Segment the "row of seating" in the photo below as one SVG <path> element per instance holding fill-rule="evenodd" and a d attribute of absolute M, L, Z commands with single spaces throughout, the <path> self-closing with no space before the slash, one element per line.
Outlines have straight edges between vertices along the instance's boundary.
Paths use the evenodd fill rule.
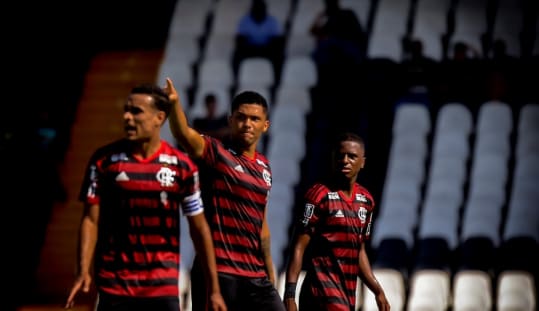
<path fill-rule="evenodd" d="M 526 255 L 537 261 L 539 237 L 539 217 L 536 206 L 537 192 L 531 190 L 539 184 L 537 141 L 538 104 L 528 104 L 522 107 L 517 116 L 518 123 L 517 132 L 513 133 L 514 112 L 506 102 L 490 101 L 481 105 L 475 122 L 470 110 L 460 103 L 448 103 L 439 110 L 431 139 L 432 151 L 425 147 L 430 131 L 430 113 L 425 105 L 418 103 L 403 103 L 395 113 L 391 153 L 381 207 L 373 233 L 372 245 L 378 252 L 373 264 L 385 287 L 398 290 L 389 294 L 394 310 L 421 310 L 425 308 L 435 310 L 492 310 L 495 305 L 498 310 L 534 310 L 536 305 L 535 281 L 538 270 L 530 263 L 508 265 L 502 258 L 498 263 L 494 258 L 497 251 L 501 252 L 515 241 L 526 241 Z M 428 175 L 423 172 L 428 165 Z M 510 169 L 514 165 L 513 176 Z"/>
<path fill-rule="evenodd" d="M 494 37 L 506 38 L 509 55 L 520 56 L 514 50 L 521 46 L 517 35 L 527 29 L 523 19 L 529 1 L 497 1 L 411 0 L 407 1 L 383 0 L 341 0 L 341 6 L 352 9 L 361 19 L 369 35 L 367 54 L 368 58 L 384 58 L 399 62 L 405 59 L 401 41 L 404 37 L 417 38 L 424 41 L 424 55 L 438 61 L 448 52 L 441 39 L 452 34 L 452 42 L 463 40 L 476 50 L 480 50 L 480 35 L 490 31 Z M 213 91 L 219 94 L 229 92 L 231 87 L 239 89 L 256 88 L 272 98 L 275 85 L 281 77 L 274 77 L 270 63 L 263 59 L 249 60 L 242 64 L 236 82 L 232 72 L 231 60 L 235 42 L 236 25 L 241 15 L 249 10 L 250 0 L 205 0 L 201 1 L 187 0 L 178 0 L 171 23 L 163 63 L 157 79 L 162 82 L 166 76 L 172 76 L 181 90 L 195 89 L 194 98 L 185 97 L 184 101 L 194 108 L 193 114 L 200 114 L 202 98 L 206 92 Z M 277 17 L 285 30 L 286 40 L 285 63 L 295 62 L 296 57 L 305 64 L 314 48 L 315 40 L 309 33 L 309 27 L 316 16 L 324 7 L 323 0 L 291 0 L 287 1 L 267 0 L 269 12 Z M 293 76 L 303 78 L 316 76 L 309 74 L 311 69 L 305 69 L 304 74 Z M 507 23 L 515 20 L 520 22 L 504 28 Z M 224 110 L 229 96 L 223 96 Z M 288 76 L 284 68 L 284 79 Z"/>

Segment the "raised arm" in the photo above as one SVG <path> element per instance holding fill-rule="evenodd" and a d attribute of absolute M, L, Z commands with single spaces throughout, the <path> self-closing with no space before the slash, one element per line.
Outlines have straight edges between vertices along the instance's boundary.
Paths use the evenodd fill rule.
<path fill-rule="evenodd" d="M 72 308 L 75 303 L 75 297 L 79 291 L 83 290 L 84 294 L 89 292 L 92 281 L 91 268 L 93 261 L 94 254 L 97 241 L 99 212 L 99 204 L 86 204 L 84 210 L 79 231 L 79 237 L 77 257 L 78 261 L 78 272 L 77 277 L 71 289 L 64 308 Z"/>
<path fill-rule="evenodd" d="M 169 123 L 171 132 L 180 145 L 185 149 L 188 154 L 195 158 L 199 158 L 203 153 L 205 142 L 200 133 L 189 126 L 181 101 L 171 79 L 167 77 L 165 90 L 168 94 L 172 107 L 169 118 Z"/>
<path fill-rule="evenodd" d="M 359 274 L 360 278 L 365 285 L 372 291 L 375 296 L 377 305 L 379 310 L 384 311 L 390 311 L 390 306 L 383 289 L 377 280 L 375 276 L 372 271 L 369 259 L 368 258 L 364 242 L 362 244 L 359 255 Z"/>

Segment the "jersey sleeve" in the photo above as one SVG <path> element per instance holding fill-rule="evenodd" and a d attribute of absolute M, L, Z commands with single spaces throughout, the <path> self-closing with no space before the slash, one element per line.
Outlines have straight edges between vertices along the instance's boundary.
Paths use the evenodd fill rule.
<path fill-rule="evenodd" d="M 199 214 L 203 212 L 203 205 L 201 197 L 199 176 L 199 172 L 197 167 L 191 161 L 187 160 L 189 163 L 185 178 L 183 185 L 185 190 L 181 205 L 182 209 L 182 213 L 186 216 L 194 216 Z"/>
<path fill-rule="evenodd" d="M 216 139 L 206 135 L 202 135 L 203 139 L 205 140 L 205 144 L 203 152 L 201 159 L 200 159 L 202 163 L 208 166 L 212 166 L 216 163 L 217 159 L 217 155 L 219 154 L 220 142 Z"/>
<path fill-rule="evenodd" d="M 367 222 L 365 226 L 363 228 L 361 234 L 361 241 L 363 242 L 369 240 L 371 236 L 371 232 L 373 216 L 373 212 L 371 211 L 369 211 L 367 217 Z"/>
<path fill-rule="evenodd" d="M 367 202 L 369 206 L 368 210 L 367 208 L 367 213 L 366 222 L 364 226 L 362 226 L 361 235 L 361 241 L 363 242 L 369 240 L 371 236 L 371 233 L 373 218 L 375 206 L 374 200 L 372 196 L 369 192 L 366 192 Z"/>
<path fill-rule="evenodd" d="M 300 223 L 298 224 L 301 233 L 306 233 L 312 235 L 317 231 L 317 227 L 324 217 L 327 212 L 327 205 L 323 204 L 325 196 L 325 192 L 320 185 L 316 185 L 307 191 L 304 198 L 304 207 L 303 212 L 301 216 Z"/>
<path fill-rule="evenodd" d="M 85 171 L 78 198 L 80 202 L 91 204 L 98 204 L 100 200 L 100 185 L 101 177 L 102 173 L 101 168 L 102 159 L 100 159 L 95 155 L 93 155 L 87 164 Z"/>

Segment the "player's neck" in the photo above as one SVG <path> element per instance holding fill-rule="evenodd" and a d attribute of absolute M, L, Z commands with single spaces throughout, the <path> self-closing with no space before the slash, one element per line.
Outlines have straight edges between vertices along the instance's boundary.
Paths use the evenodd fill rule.
<path fill-rule="evenodd" d="M 150 157 L 158 151 L 161 145 L 161 143 L 160 139 L 156 140 L 155 139 L 149 141 L 138 144 L 135 147 L 133 153 L 138 156 L 142 158 L 146 158 Z"/>
<path fill-rule="evenodd" d="M 242 153 L 244 156 L 249 158 L 250 159 L 254 159 L 255 155 L 255 149 L 246 149 L 242 151 Z"/>
<path fill-rule="evenodd" d="M 337 189 L 347 196 L 348 197 L 349 197 L 353 194 L 354 190 L 355 180 L 353 179 L 342 179 L 338 178 L 333 180 L 333 184 L 335 187 Z"/>

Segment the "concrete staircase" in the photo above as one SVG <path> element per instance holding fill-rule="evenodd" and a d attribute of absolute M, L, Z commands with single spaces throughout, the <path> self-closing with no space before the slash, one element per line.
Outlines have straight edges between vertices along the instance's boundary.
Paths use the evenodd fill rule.
<path fill-rule="evenodd" d="M 82 212 L 82 205 L 77 199 L 87 161 L 96 148 L 123 136 L 122 116 L 124 103 L 130 89 L 135 85 L 142 82 L 155 82 L 162 57 L 162 50 L 123 51 L 105 52 L 97 55 L 90 64 L 81 98 L 71 131 L 71 141 L 60 172 L 67 195 L 67 200 L 54 206 L 48 226 L 39 264 L 36 275 L 36 299 L 44 304 L 24 306 L 18 311 L 45 311 L 62 310 L 62 306 L 74 279 L 76 268 L 76 252 L 78 237 L 78 228 Z M 83 311 L 92 309 L 96 294 L 85 295 L 81 293 L 77 300 L 79 306 L 77 310 Z"/>

